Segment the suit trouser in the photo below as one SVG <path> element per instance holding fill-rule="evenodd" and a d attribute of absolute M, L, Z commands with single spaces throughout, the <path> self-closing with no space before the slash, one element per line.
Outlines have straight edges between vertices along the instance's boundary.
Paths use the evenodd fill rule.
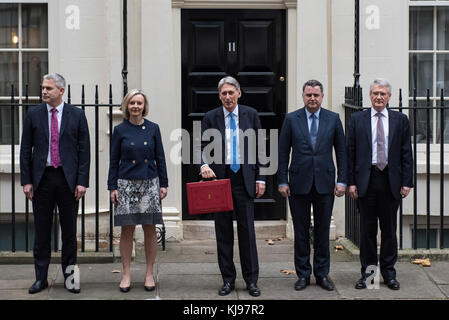
<path fill-rule="evenodd" d="M 244 185 L 241 169 L 236 174 L 229 169 L 226 165 L 226 178 L 230 178 L 234 209 L 236 215 L 238 240 L 240 259 L 243 277 L 246 283 L 257 283 L 259 271 L 258 259 L 256 241 L 254 226 L 254 200 L 249 197 Z M 234 234 L 233 224 L 233 211 L 225 212 L 215 213 L 215 228 L 217 244 L 218 260 L 219 266 L 222 276 L 224 282 L 234 283 L 236 276 L 236 269 L 233 260 Z"/>
<path fill-rule="evenodd" d="M 34 227 L 35 231 L 34 247 L 33 251 L 34 255 L 36 280 L 46 280 L 51 257 L 51 233 L 55 204 L 58 208 L 62 235 L 62 249 L 61 260 L 64 277 L 69 276 L 65 272 L 68 266 L 76 264 L 77 249 L 76 226 L 78 207 L 78 201 L 75 200 L 74 193 L 70 190 L 61 167 L 56 169 L 52 167 L 47 167 L 38 188 L 35 192 L 33 202 Z"/>
<path fill-rule="evenodd" d="M 360 243 L 360 256 L 362 277 L 369 276 L 365 272 L 368 266 L 373 265 L 378 266 L 377 242 L 378 219 L 380 224 L 381 236 L 380 263 L 380 271 L 385 281 L 396 277 L 396 271 L 394 267 L 397 260 L 397 238 L 396 234 L 397 224 L 397 212 L 400 201 L 395 199 L 391 192 L 388 174 L 388 167 L 382 171 L 371 169 L 370 179 L 366 195 L 358 201 L 360 213 L 361 232 Z"/>
<path fill-rule="evenodd" d="M 294 260 L 296 272 L 298 277 L 310 277 L 312 271 L 312 267 L 310 263 L 310 253 L 311 251 L 310 244 L 311 205 L 313 207 L 314 226 L 313 231 L 314 240 L 313 273 L 315 277 L 324 277 L 328 275 L 330 268 L 329 236 L 331 219 L 334 200 L 334 194 L 319 194 L 313 184 L 311 191 L 307 195 L 292 194 L 289 198 L 289 202 L 294 228 Z"/>

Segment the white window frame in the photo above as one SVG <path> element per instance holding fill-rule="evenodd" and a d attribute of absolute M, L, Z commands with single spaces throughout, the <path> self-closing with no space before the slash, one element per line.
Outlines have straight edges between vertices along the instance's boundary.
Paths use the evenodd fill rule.
<path fill-rule="evenodd" d="M 449 50 L 437 50 L 437 7 L 449 7 L 449 1 L 445 0 L 421 1 L 417 1 L 409 0 L 409 7 L 433 7 L 433 50 L 412 50 L 408 49 L 408 59 L 410 59 L 410 53 L 428 53 L 432 54 L 433 72 L 432 86 L 430 94 L 431 106 L 434 107 L 439 106 L 440 92 L 437 92 L 437 54 L 449 54 Z M 430 120 L 433 122 L 432 129 L 432 137 L 430 145 L 431 157 L 431 171 L 439 171 L 439 165 L 440 143 L 436 142 L 437 133 L 437 111 L 435 108 Z M 423 161 L 425 162 L 426 143 L 417 143 L 417 149 L 419 158 L 424 155 Z M 409 92 L 408 103 L 410 107 L 413 106 L 413 92 Z M 449 153 L 445 158 L 445 173 L 449 168 Z M 449 101 L 449 90 L 445 90 L 445 101 Z M 445 154 L 447 154 L 449 150 L 448 145 L 449 141 L 445 141 Z M 420 172 L 423 168 L 425 173 L 425 164 L 419 165 L 418 172 Z M 417 97 L 417 101 L 426 101 L 427 97 Z M 409 116 L 413 111 L 409 109 Z"/>
<path fill-rule="evenodd" d="M 17 2 L 18 8 L 18 32 L 19 42 L 17 48 L 0 48 L 0 52 L 11 52 L 18 53 L 18 96 L 13 97 L 19 104 L 24 103 L 26 98 L 23 91 L 23 53 L 30 52 L 46 52 L 49 58 L 49 52 L 50 40 L 47 44 L 47 48 L 23 48 L 22 39 L 23 41 L 22 14 L 22 4 L 47 4 L 47 13 L 49 10 L 47 1 L 21 1 Z M 6 145 L 0 145 L 0 172 L 11 172 L 11 144 Z M 20 147 L 21 129 L 23 126 L 23 107 L 20 107 L 18 116 L 19 122 L 19 138 L 18 136 L 19 144 L 15 144 L 15 172 L 19 172 Z M 0 103 L 11 102 L 11 96 L 0 96 Z M 39 100 L 39 96 L 29 96 L 28 99 L 32 101 Z M 11 1 L 0 1 L 0 2 L 13 2 Z M 48 38 L 50 34 L 48 29 Z M 48 13 L 48 15 L 48 21 L 50 18 Z M 51 68 L 49 64 L 47 68 Z"/>

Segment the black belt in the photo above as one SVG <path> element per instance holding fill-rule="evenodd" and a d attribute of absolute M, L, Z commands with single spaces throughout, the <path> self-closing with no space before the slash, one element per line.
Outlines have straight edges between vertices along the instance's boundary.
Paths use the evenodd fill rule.
<path fill-rule="evenodd" d="M 379 169 L 376 165 L 372 165 L 371 168 L 372 171 L 380 172 L 384 172 L 388 169 L 388 165 L 382 170 Z"/>

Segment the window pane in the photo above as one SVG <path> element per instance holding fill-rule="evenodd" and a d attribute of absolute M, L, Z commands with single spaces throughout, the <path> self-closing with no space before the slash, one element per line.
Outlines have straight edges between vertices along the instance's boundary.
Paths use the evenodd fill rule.
<path fill-rule="evenodd" d="M 416 109 L 416 143 L 426 143 L 427 131 L 427 109 Z M 413 108 L 414 104 L 413 100 L 410 100 L 409 103 L 410 108 L 409 113 L 410 124 L 411 128 L 412 140 L 413 141 L 415 129 L 414 119 L 415 115 L 415 111 Z M 430 106 L 431 104 L 429 115 L 430 113 L 430 143 L 433 143 L 432 139 L 433 139 L 433 120 L 432 100 Z M 417 107 L 426 107 L 427 103 L 426 101 L 417 101 Z"/>
<path fill-rule="evenodd" d="M 409 37 L 409 42 L 410 50 L 433 50 L 433 7 L 410 7 L 409 22 L 409 28 L 410 32 Z"/>
<path fill-rule="evenodd" d="M 43 76 L 48 73 L 48 54 L 45 52 L 23 52 L 23 93 L 25 96 L 25 87 L 28 83 L 28 96 L 39 96 L 40 92 L 40 86 Z"/>
<path fill-rule="evenodd" d="M 410 53 L 409 64 L 409 89 L 410 95 L 413 95 L 413 89 L 416 88 L 418 97 L 425 97 L 427 89 L 430 89 L 431 94 L 433 91 L 433 55 L 429 53 Z"/>
<path fill-rule="evenodd" d="M 438 54 L 437 57 L 437 94 L 439 97 L 441 89 L 445 89 L 445 96 L 449 96 L 449 54 Z"/>
<path fill-rule="evenodd" d="M 444 103 L 445 107 L 443 121 L 444 119 L 443 128 L 443 132 L 444 142 L 445 144 L 449 144 L 449 101 L 445 101 Z M 441 142 L 441 113 L 441 109 L 437 111 L 436 130 L 438 131 L 436 132 L 437 140 L 436 142 L 439 143 Z M 437 106 L 440 106 L 441 102 L 441 100 L 437 100 Z"/>
<path fill-rule="evenodd" d="M 443 247 L 445 248 L 449 248 L 449 229 L 443 229 Z"/>
<path fill-rule="evenodd" d="M 448 50 L 449 48 L 449 8 L 447 7 L 438 7 L 437 10 L 437 49 L 440 50 Z"/>
<path fill-rule="evenodd" d="M 24 48 L 48 48 L 48 25 L 47 8 L 47 4 L 22 4 L 22 23 L 23 45 Z"/>
<path fill-rule="evenodd" d="M 18 46 L 18 4 L 7 4 L 0 4 L 0 48 L 17 48 Z"/>
<path fill-rule="evenodd" d="M 0 96 L 11 96 L 11 84 L 13 84 L 15 89 L 14 92 L 15 95 L 18 95 L 18 52 L 0 52 Z"/>
<path fill-rule="evenodd" d="M 4 144 L 11 145 L 11 129 L 12 125 L 14 125 L 14 143 L 19 145 L 19 123 L 18 118 L 19 112 L 19 108 L 17 105 L 14 109 L 14 124 L 11 121 L 11 106 L 5 102 L 1 102 L 0 105 L 0 145 L 6 145 Z"/>
<path fill-rule="evenodd" d="M 417 232 L 417 248 L 426 248 L 427 246 L 427 230 L 425 229 L 418 229 Z M 437 233 L 437 229 L 430 229 L 429 236 L 430 244 L 429 242 L 430 248 L 436 248 Z"/>

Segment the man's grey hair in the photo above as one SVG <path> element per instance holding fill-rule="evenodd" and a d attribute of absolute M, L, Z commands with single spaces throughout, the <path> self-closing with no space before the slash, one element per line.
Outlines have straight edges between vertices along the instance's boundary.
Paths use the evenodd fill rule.
<path fill-rule="evenodd" d="M 373 80 L 370 85 L 370 93 L 375 85 L 385 87 L 387 87 L 389 93 L 391 94 L 392 88 L 391 84 L 385 79 L 381 78 L 377 78 Z"/>
<path fill-rule="evenodd" d="M 225 84 L 229 84 L 234 86 L 237 90 L 240 90 L 240 85 L 238 81 L 234 78 L 230 76 L 226 76 L 219 81 L 218 85 L 218 89 L 219 93 L 221 91 L 221 87 Z"/>
<path fill-rule="evenodd" d="M 57 73 L 53 73 L 55 74 L 48 74 L 44 75 L 43 79 L 46 80 L 52 80 L 54 81 L 57 88 L 65 88 L 66 86 L 66 82 L 63 76 Z"/>

